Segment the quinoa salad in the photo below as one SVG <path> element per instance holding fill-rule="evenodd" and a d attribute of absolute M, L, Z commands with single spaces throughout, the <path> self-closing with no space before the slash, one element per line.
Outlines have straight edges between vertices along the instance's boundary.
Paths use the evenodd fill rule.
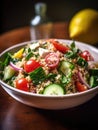
<path fill-rule="evenodd" d="M 76 93 L 85 91 L 94 87 L 98 86 L 98 65 L 95 61 L 94 63 L 94 58 L 92 54 L 87 50 L 83 50 L 83 51 L 75 45 L 75 41 L 73 41 L 69 44 L 63 43 L 60 41 L 56 39 L 48 39 L 44 40 L 39 40 L 32 42 L 32 41 L 28 44 L 21 48 L 21 49 L 14 53 L 7 53 L 4 60 L 0 62 L 0 77 L 4 82 L 13 87 L 20 90 L 32 93 L 34 93 L 46 95 L 62 95 Z"/>

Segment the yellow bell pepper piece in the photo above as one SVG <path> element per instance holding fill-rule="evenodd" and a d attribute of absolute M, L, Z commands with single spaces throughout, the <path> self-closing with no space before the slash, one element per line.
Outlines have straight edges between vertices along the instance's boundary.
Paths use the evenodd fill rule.
<path fill-rule="evenodd" d="M 21 49 L 13 55 L 13 58 L 21 58 L 24 50 L 24 48 Z"/>

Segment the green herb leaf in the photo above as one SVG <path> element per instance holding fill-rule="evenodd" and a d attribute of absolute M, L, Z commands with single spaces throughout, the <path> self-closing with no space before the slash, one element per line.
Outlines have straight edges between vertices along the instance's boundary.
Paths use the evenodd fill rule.
<path fill-rule="evenodd" d="M 33 55 L 33 53 L 31 52 L 29 52 L 26 57 L 26 60 L 29 60 Z"/>
<path fill-rule="evenodd" d="M 30 77 L 32 80 L 35 86 L 36 85 L 37 85 L 44 81 L 46 78 L 45 72 L 44 71 L 42 67 L 40 67 L 38 68 L 32 72 L 30 73 Z"/>
<path fill-rule="evenodd" d="M 46 77 L 46 79 L 50 79 L 51 81 L 55 81 L 54 80 L 57 75 L 58 74 L 49 73 Z"/>
<path fill-rule="evenodd" d="M 8 65 L 12 58 L 12 55 L 10 53 L 6 53 L 4 57 L 5 57 L 5 60 L 0 63 L 0 65 L 1 63 L 3 67 Z"/>
<path fill-rule="evenodd" d="M 73 41 L 70 46 L 71 48 L 72 49 L 68 51 L 65 55 L 65 57 L 74 59 L 75 58 L 76 58 L 79 51 L 80 51 L 77 47 L 76 49 L 75 42 Z"/>
<path fill-rule="evenodd" d="M 77 60 L 77 64 L 81 66 L 82 67 L 87 67 L 88 66 L 88 62 L 82 58 L 80 56 Z"/>
<path fill-rule="evenodd" d="M 61 79 L 61 83 L 65 85 L 66 85 L 71 81 L 71 77 L 67 77 L 64 75 L 62 75 Z"/>
<path fill-rule="evenodd" d="M 72 51 L 75 47 L 75 42 L 73 41 L 70 46 L 71 46 Z"/>

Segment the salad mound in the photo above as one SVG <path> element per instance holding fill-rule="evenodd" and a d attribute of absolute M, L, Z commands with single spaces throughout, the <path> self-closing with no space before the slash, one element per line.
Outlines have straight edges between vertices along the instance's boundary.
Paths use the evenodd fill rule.
<path fill-rule="evenodd" d="M 92 88 L 98 86 L 98 66 L 94 60 L 93 56 L 92 56 L 88 50 L 83 51 L 75 45 L 75 41 L 74 41 L 70 44 L 66 44 L 56 39 L 49 39 L 45 40 L 40 40 L 33 42 L 30 43 L 26 45 L 18 51 L 14 53 L 7 53 L 5 58 L 4 61 L 0 61 L 0 67 L 1 69 L 0 74 L 0 78 L 5 82 L 15 88 L 28 92 L 46 95 L 62 95 L 80 92 L 82 92 Z"/>

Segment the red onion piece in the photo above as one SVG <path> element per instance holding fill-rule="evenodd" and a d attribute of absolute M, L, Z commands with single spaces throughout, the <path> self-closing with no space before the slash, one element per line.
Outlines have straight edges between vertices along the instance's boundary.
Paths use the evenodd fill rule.
<path fill-rule="evenodd" d="M 82 76 L 82 75 L 78 70 L 78 75 L 79 79 L 81 82 L 82 83 L 88 87 L 88 89 L 92 88 L 90 87 L 88 83 L 87 85 L 87 83 Z"/>
<path fill-rule="evenodd" d="M 23 71 L 23 68 L 18 67 L 14 64 L 11 62 L 10 61 L 10 65 L 14 70 L 19 71 L 19 70 Z"/>

